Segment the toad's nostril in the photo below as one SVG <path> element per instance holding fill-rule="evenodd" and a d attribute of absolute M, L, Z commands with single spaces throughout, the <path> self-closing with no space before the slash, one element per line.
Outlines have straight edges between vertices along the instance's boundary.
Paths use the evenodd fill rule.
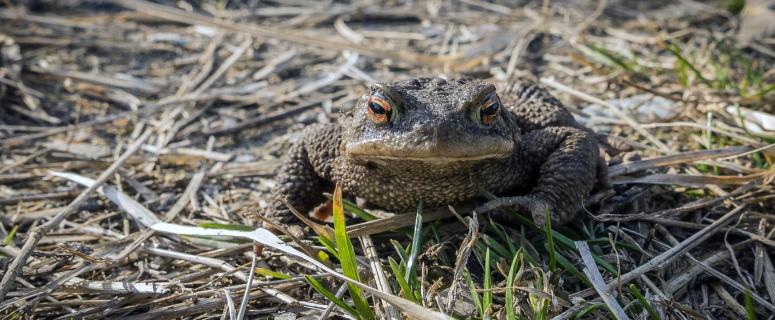
<path fill-rule="evenodd" d="M 438 126 L 430 123 L 424 123 L 415 125 L 413 130 L 415 137 L 416 137 L 422 140 L 430 142 L 431 145 L 438 145 L 441 139 L 440 130 Z"/>
<path fill-rule="evenodd" d="M 440 131 L 438 127 L 433 127 L 432 133 L 432 137 L 431 139 L 432 145 L 436 146 L 440 145 Z"/>

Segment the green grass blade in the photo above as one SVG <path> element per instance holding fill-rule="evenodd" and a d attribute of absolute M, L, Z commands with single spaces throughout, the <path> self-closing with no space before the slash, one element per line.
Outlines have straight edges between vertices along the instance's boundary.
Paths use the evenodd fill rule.
<path fill-rule="evenodd" d="M 538 315 L 535 319 L 544 320 L 549 318 L 549 310 L 550 302 L 547 298 L 543 298 L 545 299 L 542 299 L 542 306 Z"/>
<path fill-rule="evenodd" d="M 753 96 L 761 98 L 773 92 L 775 92 L 775 83 L 764 86 L 762 89 L 761 89 L 755 94 Z"/>
<path fill-rule="evenodd" d="M 409 300 L 415 303 L 419 303 L 416 298 L 409 285 L 405 279 L 404 274 L 398 264 L 392 257 L 388 257 L 388 261 L 392 272 L 399 286 L 404 293 L 404 297 Z"/>
<path fill-rule="evenodd" d="M 557 263 L 557 259 L 556 255 L 557 255 L 556 249 L 554 243 L 554 239 L 551 224 L 549 209 L 547 208 L 545 212 L 545 232 L 547 239 L 547 249 L 549 253 L 549 270 L 553 273 L 555 272 Z"/>
<path fill-rule="evenodd" d="M 592 45 L 588 47 L 582 45 L 578 47 L 582 53 L 599 62 L 607 65 L 613 67 L 618 67 L 624 70 L 628 71 L 632 71 L 633 68 L 620 57 L 604 48 L 598 46 Z"/>
<path fill-rule="evenodd" d="M 324 250 L 318 250 L 317 253 L 317 260 L 327 265 L 330 265 L 331 263 L 330 255 Z"/>
<path fill-rule="evenodd" d="M 674 44 L 667 45 L 667 48 L 681 63 L 687 67 L 694 73 L 696 77 L 702 81 L 702 82 L 710 87 L 713 87 L 711 82 L 701 74 L 701 72 L 691 63 L 683 56 L 678 47 Z"/>
<path fill-rule="evenodd" d="M 406 261 L 408 260 L 408 256 L 407 249 L 402 246 L 399 242 L 393 239 L 389 240 L 393 246 L 398 254 L 402 264 L 406 265 Z"/>
<path fill-rule="evenodd" d="M 514 305 L 514 300 L 513 287 L 515 274 L 517 269 L 517 264 L 519 260 L 520 262 L 521 251 L 515 254 L 510 266 L 507 278 L 504 309 L 505 307 L 507 315 L 507 320 L 516 320 L 516 315 Z"/>
<path fill-rule="evenodd" d="M 636 298 L 643 309 L 646 310 L 652 320 L 660 320 L 659 316 L 637 287 L 636 284 L 629 284 L 629 288 L 631 292 Z"/>
<path fill-rule="evenodd" d="M 334 195 L 333 204 L 333 212 L 335 236 L 335 241 L 339 255 L 340 261 L 344 275 L 356 281 L 360 281 L 357 266 L 357 261 L 353 246 L 347 234 L 346 223 L 342 202 L 342 193 L 341 186 L 337 185 Z M 348 290 L 358 312 L 363 319 L 374 319 L 373 311 L 367 302 L 363 294 L 362 289 L 348 282 Z"/>
<path fill-rule="evenodd" d="M 371 221 L 377 219 L 377 217 L 369 213 L 354 203 L 345 199 L 342 199 L 343 205 L 346 210 L 352 213 L 356 216 L 366 221 Z M 326 193 L 323 195 L 333 201 L 333 195 Z"/>
<path fill-rule="evenodd" d="M 513 256 L 509 250 L 487 234 L 480 234 L 480 240 L 486 245 L 484 246 L 493 250 L 495 255 L 502 258 L 509 259 Z"/>
<path fill-rule="evenodd" d="M 605 304 L 591 304 L 580 311 L 574 315 L 572 319 L 576 320 L 577 319 L 581 319 L 593 311 L 599 308 Z"/>
<path fill-rule="evenodd" d="M 413 278 L 415 273 L 415 266 L 417 258 L 421 244 L 422 236 L 422 202 L 419 202 L 417 209 L 415 223 L 412 241 L 410 254 L 406 263 L 406 269 L 405 278 L 406 282 L 410 282 L 410 278 Z"/>
<path fill-rule="evenodd" d="M 481 317 L 484 317 L 484 310 L 482 305 L 482 301 L 476 289 L 477 288 L 468 270 L 464 271 L 464 276 L 468 285 L 470 294 L 475 305 Z"/>
<path fill-rule="evenodd" d="M 559 232 L 552 230 L 552 236 L 554 240 L 565 248 L 573 251 L 578 252 L 573 241 L 568 237 Z M 613 275 L 618 277 L 618 273 L 616 268 L 596 254 L 592 253 L 592 257 L 598 265 Z M 514 214 L 511 216 L 520 223 L 527 226 L 537 229 L 537 228 L 531 219 L 511 209 L 510 212 Z M 492 200 L 497 197 L 493 194 L 484 190 L 480 193 L 487 199 Z"/>
<path fill-rule="evenodd" d="M 286 274 L 259 267 L 256 267 L 254 271 L 257 274 L 271 277 L 277 279 L 281 279 L 281 280 L 290 278 L 292 276 L 290 276 Z"/>
<path fill-rule="evenodd" d="M 531 254 L 527 248 L 526 250 L 526 246 L 530 246 L 530 244 L 526 238 L 525 236 L 526 232 L 524 224 L 521 228 L 519 237 L 520 249 L 518 249 L 522 252 L 524 260 L 527 264 L 533 266 L 537 264 L 536 261 L 537 261 Z"/>
<path fill-rule="evenodd" d="M 224 224 L 212 222 L 205 222 L 198 225 L 203 228 L 214 229 L 230 230 L 239 231 L 252 231 L 256 229 L 256 226 L 250 226 L 234 224 Z"/>
<path fill-rule="evenodd" d="M 13 237 L 14 237 L 16 232 L 17 232 L 19 226 L 17 225 L 16 224 L 4 239 L 3 241 L 3 245 L 6 246 L 10 245 L 13 241 Z"/>
<path fill-rule="evenodd" d="M 309 275 L 305 275 L 306 281 L 318 292 L 343 310 L 351 315 L 356 318 L 361 319 L 360 315 L 357 310 L 348 305 L 342 300 L 336 297 L 333 293 L 328 290 L 320 283 L 315 279 Z"/>
<path fill-rule="evenodd" d="M 586 276 L 580 271 L 575 267 L 575 265 L 568 260 L 562 255 L 556 255 L 557 261 L 561 268 L 570 274 L 590 287 L 593 285 Z"/>
<path fill-rule="evenodd" d="M 744 291 L 743 294 L 744 303 L 746 312 L 746 316 L 747 320 L 756 320 L 757 318 L 753 303 L 753 300 L 750 293 L 748 291 Z"/>
<path fill-rule="evenodd" d="M 339 253 L 337 252 L 336 245 L 332 240 L 324 236 L 318 236 L 318 240 L 329 252 L 331 254 L 338 260 L 342 260 L 339 257 Z"/>
<path fill-rule="evenodd" d="M 491 315 L 489 311 L 492 307 L 493 298 L 492 297 L 492 290 L 491 267 L 491 263 L 490 250 L 491 249 L 487 248 L 485 254 L 484 280 L 483 287 L 484 291 L 483 292 L 482 307 L 485 313 L 485 319 L 491 319 Z"/>
<path fill-rule="evenodd" d="M 508 257 L 510 259 L 514 257 L 517 254 L 518 250 L 514 243 L 511 239 L 506 233 L 504 229 L 492 220 L 491 216 L 489 216 L 489 222 L 495 232 L 498 236 L 502 242 L 507 244 L 510 254 Z"/>
<path fill-rule="evenodd" d="M 731 13 L 735 14 L 739 14 L 743 9 L 745 7 L 746 1 L 744 0 L 726 0 L 722 2 L 723 7 Z"/>
<path fill-rule="evenodd" d="M 616 268 L 612 265 L 599 256 L 595 254 L 592 254 L 593 258 L 598 265 L 603 268 L 610 273 L 615 276 L 619 276 Z"/>

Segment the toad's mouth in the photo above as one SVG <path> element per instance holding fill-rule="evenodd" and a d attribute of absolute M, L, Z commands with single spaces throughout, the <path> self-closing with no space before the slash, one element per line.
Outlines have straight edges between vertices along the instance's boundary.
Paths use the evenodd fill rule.
<path fill-rule="evenodd" d="M 443 144 L 433 143 L 420 143 L 398 144 L 378 139 L 370 141 L 352 142 L 344 144 L 343 149 L 344 153 L 348 158 L 356 160 L 410 161 L 415 162 L 440 163 L 479 161 L 493 159 L 502 159 L 511 155 L 515 144 L 511 141 L 484 137 L 475 143 L 447 143 Z"/>

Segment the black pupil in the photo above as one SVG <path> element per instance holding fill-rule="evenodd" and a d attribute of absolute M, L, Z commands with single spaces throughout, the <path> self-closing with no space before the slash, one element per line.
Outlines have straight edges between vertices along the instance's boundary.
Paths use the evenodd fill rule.
<path fill-rule="evenodd" d="M 489 104 L 486 108 L 482 109 L 482 113 L 486 115 L 493 115 L 497 113 L 499 106 L 500 105 L 496 102 Z"/>
<path fill-rule="evenodd" d="M 370 104 L 369 102 L 369 107 L 373 113 L 378 114 L 385 114 L 386 112 L 386 111 L 379 103 L 375 102 L 371 102 Z"/>

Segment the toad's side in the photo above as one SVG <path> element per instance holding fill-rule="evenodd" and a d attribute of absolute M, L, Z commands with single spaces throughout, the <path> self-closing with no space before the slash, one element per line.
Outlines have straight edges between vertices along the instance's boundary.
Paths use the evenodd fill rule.
<path fill-rule="evenodd" d="M 464 202 L 478 197 L 481 189 L 509 197 L 485 204 L 481 209 L 490 209 L 500 205 L 511 205 L 530 212 L 537 223 L 543 224 L 545 211 L 549 209 L 554 223 L 563 223 L 571 219 L 593 187 L 601 169 L 597 143 L 592 134 L 578 125 L 559 101 L 531 82 L 509 85 L 499 91 L 491 84 L 477 80 L 450 80 L 421 78 L 405 81 L 375 85 L 338 124 L 314 125 L 307 128 L 301 141 L 290 148 L 276 179 L 272 202 L 264 216 L 287 225 L 293 218 L 283 199 L 300 211 L 307 212 L 324 201 L 323 192 L 330 192 L 337 183 L 341 185 L 345 194 L 362 198 L 377 207 L 396 212 L 411 211 L 421 201 L 427 206 L 437 206 Z"/>

